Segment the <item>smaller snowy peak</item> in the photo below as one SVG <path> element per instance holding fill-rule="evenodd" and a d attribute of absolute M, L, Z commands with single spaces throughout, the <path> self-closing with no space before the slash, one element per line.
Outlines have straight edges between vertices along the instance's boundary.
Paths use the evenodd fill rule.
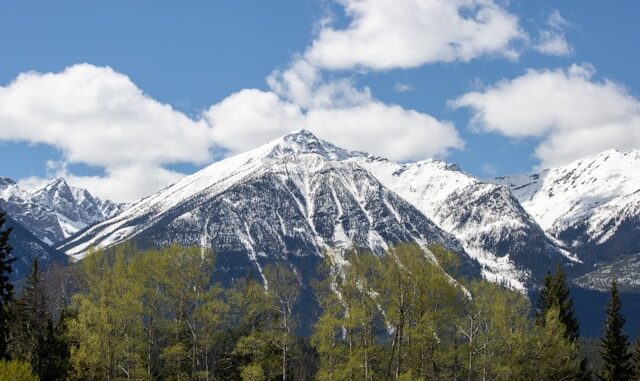
<path fill-rule="evenodd" d="M 66 190 L 70 190 L 70 188 L 68 184 L 64 178 L 60 177 L 51 181 L 42 188 L 41 190 L 45 191 Z"/>
<path fill-rule="evenodd" d="M 47 199 L 47 201 L 59 200 L 63 200 L 68 203 L 75 203 L 75 198 L 70 186 L 68 184 L 63 178 L 58 178 L 53 180 L 40 189 L 34 190 L 32 194 L 35 198 L 43 197 Z"/>
<path fill-rule="evenodd" d="M 453 235 L 462 242 L 466 252 L 483 266 L 483 273 L 486 278 L 497 282 L 509 284 L 513 288 L 523 290 L 546 272 L 549 262 L 567 261 L 563 251 L 555 246 L 512 195 L 507 186 L 484 182 L 465 173 L 456 165 L 432 159 L 403 164 L 382 160 L 373 160 L 369 158 L 355 158 L 354 160 L 373 174 L 386 186 L 408 201 L 445 231 Z"/>
<path fill-rule="evenodd" d="M 328 142 L 318 138 L 313 134 L 306 130 L 302 129 L 288 134 L 268 144 L 274 146 L 268 156 L 269 158 L 278 158 L 302 154 L 314 154 L 322 156 L 326 160 L 345 160 L 352 157 L 368 156 L 361 152 L 347 150 L 336 146 Z"/>
<path fill-rule="evenodd" d="M 9 214 L 32 232 L 37 238 L 50 245 L 59 241 L 92 224 L 110 217 L 122 211 L 127 205 L 100 199 L 91 195 L 87 190 L 70 186 L 65 179 L 61 178 L 54 179 L 41 188 L 30 190 L 23 189 L 12 180 L 4 178 L 0 187 L 0 206 L 7 210 Z"/>
<path fill-rule="evenodd" d="M 434 159 L 430 159 L 409 163 L 401 164 L 382 159 L 369 157 L 351 159 L 368 170 L 388 187 L 399 194 L 419 209 L 429 217 L 434 216 L 436 209 L 453 193 L 479 181 L 463 172 L 457 165 Z"/>
<path fill-rule="evenodd" d="M 530 175 L 517 175 L 497 178 L 496 182 L 509 186 L 523 206 L 545 230 L 555 232 L 561 231 L 577 221 L 588 217 L 595 210 L 620 197 L 632 194 L 640 189 L 640 150 L 621 151 L 613 149 L 561 166 L 554 167 Z"/>
<path fill-rule="evenodd" d="M 445 161 L 434 159 L 428 159 L 424 160 L 402 164 L 400 168 L 395 172 L 394 171 L 394 176 L 401 176 L 405 172 L 414 172 L 414 174 L 421 171 L 428 171 L 432 173 L 437 171 L 441 171 L 460 172 L 461 175 L 469 176 L 463 173 L 461 169 L 457 164 L 444 162 Z"/>

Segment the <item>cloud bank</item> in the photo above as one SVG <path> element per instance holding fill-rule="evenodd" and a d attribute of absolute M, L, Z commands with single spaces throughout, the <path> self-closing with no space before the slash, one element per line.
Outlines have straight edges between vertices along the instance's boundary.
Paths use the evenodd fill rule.
<path fill-rule="evenodd" d="M 222 147 L 231 153 L 248 150 L 296 129 L 305 128 L 346 147 L 400 160 L 446 155 L 449 150 L 463 145 L 452 123 L 438 120 L 428 115 L 376 100 L 367 89 L 356 89 L 349 80 L 324 81 L 314 67 L 311 78 L 298 78 L 302 72 L 289 76 L 286 72 L 280 79 L 273 79 L 271 91 L 244 89 L 213 105 L 199 117 L 194 119 L 146 95 L 126 76 L 107 67 L 79 64 L 58 73 L 23 73 L 7 86 L 0 86 L 0 140 L 50 145 L 61 150 L 63 162 L 49 172 L 51 176 L 65 176 L 73 185 L 87 188 L 99 196 L 119 201 L 132 201 L 150 194 L 180 179 L 184 174 L 166 169 L 168 165 L 178 163 L 205 164 L 212 160 L 211 151 Z M 82 163 L 104 169 L 105 176 L 79 176 L 66 170 L 67 164 Z M 38 184 L 42 179 L 25 179 L 24 184 Z M 300 82 L 297 88 L 293 82 L 285 84 L 284 77 Z"/>
<path fill-rule="evenodd" d="M 76 178 L 75 184 L 88 187 L 102 197 L 128 201 L 157 190 L 159 185 L 164 185 L 179 178 L 180 174 L 162 168 L 163 164 L 181 162 L 204 163 L 210 160 L 209 149 L 213 143 L 209 127 L 203 121 L 195 121 L 168 105 L 163 104 L 144 94 L 129 78 L 106 67 L 98 67 L 87 64 L 78 64 L 70 67 L 59 73 L 42 74 L 33 72 L 21 74 L 12 83 L 0 88 L 0 140 L 16 142 L 22 141 L 37 144 L 47 144 L 60 149 L 66 162 L 82 163 L 103 168 L 108 176 L 99 178 Z"/>
<path fill-rule="evenodd" d="M 180 178 L 183 174 L 167 169 L 171 164 L 182 163 L 204 164 L 212 160 L 211 151 L 220 148 L 231 154 L 250 149 L 296 129 L 305 128 L 326 139 L 348 148 L 365 151 L 399 161 L 446 156 L 451 150 L 463 148 L 464 144 L 452 122 L 376 99 L 368 87 L 358 87 L 343 70 L 384 70 L 415 67 L 438 62 L 467 61 L 483 56 L 498 56 L 516 59 L 530 40 L 516 16 L 493 0 L 337 0 L 349 24 L 341 29 L 330 19 L 320 25 L 317 34 L 306 50 L 293 57 L 290 63 L 266 78 L 268 89 L 242 89 L 210 107 L 194 119 L 145 94 L 128 77 L 109 68 L 83 64 L 71 66 L 59 73 L 24 73 L 6 86 L 0 86 L 0 140 L 47 144 L 59 149 L 63 156 L 55 175 L 64 175 L 75 185 L 85 187 L 100 196 L 120 201 L 131 201 L 154 192 Z M 542 33 L 538 50 L 550 54 L 561 54 L 568 49 L 562 30 L 567 21 L 555 13 L 549 17 L 547 34 Z M 105 176 L 79 176 L 65 169 L 72 163 L 83 163 L 104 169 Z M 472 102 L 473 96 L 467 95 L 457 105 L 481 109 L 484 105 Z M 336 75 L 327 80 L 326 72 L 338 70 Z M 397 86 L 396 91 L 408 91 L 411 87 Z"/>
<path fill-rule="evenodd" d="M 234 152 L 241 152 L 293 130 L 303 128 L 311 131 L 320 137 L 346 148 L 368 152 L 395 160 L 401 161 L 438 156 L 445 157 L 451 149 L 460 148 L 464 145 L 452 123 L 439 120 L 427 114 L 392 104 L 387 104 L 375 99 L 367 88 L 358 89 L 348 80 L 325 81 L 317 69 L 303 61 L 297 61 L 288 69 L 283 72 L 274 72 L 268 80 L 272 91 L 263 91 L 255 89 L 245 89 L 230 96 L 204 113 L 205 118 L 211 126 L 216 142 Z"/>

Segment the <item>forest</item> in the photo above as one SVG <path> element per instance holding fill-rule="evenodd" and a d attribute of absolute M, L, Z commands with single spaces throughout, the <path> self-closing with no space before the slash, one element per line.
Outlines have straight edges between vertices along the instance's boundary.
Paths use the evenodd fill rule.
<path fill-rule="evenodd" d="M 347 266 L 335 266 L 329 254 L 316 271 L 317 276 L 309 286 L 302 286 L 297 275 L 283 262 L 263 267 L 262 278 L 236 279 L 230 287 L 222 287 L 215 270 L 216 254 L 202 248 L 173 246 L 161 249 L 141 251 L 128 244 L 106 251 L 96 250 L 75 264 L 40 270 L 36 260 L 19 296 L 7 279 L 12 262 L 8 228 L 0 233 L 0 295 L 2 303 L 0 321 L 0 380 L 331 380 L 618 380 L 640 380 L 640 348 L 629 343 L 615 282 L 612 286 L 604 332 L 599 344 L 600 365 L 596 369 L 585 357 L 567 283 L 560 267 L 548 275 L 534 304 L 524 295 L 485 281 L 451 277 L 457 267 L 456 255 L 434 245 L 431 258 L 418 245 L 398 244 L 381 256 L 353 249 L 344 255 Z M 303 287 L 310 287 L 313 300 L 304 300 Z"/>

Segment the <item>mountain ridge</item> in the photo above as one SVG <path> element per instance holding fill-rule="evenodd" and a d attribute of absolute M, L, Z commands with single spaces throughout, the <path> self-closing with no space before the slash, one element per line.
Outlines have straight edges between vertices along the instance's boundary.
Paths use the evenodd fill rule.
<path fill-rule="evenodd" d="M 180 216 L 183 230 L 189 225 L 185 207 L 200 213 L 206 204 L 229 191 L 247 186 L 245 199 L 251 200 L 251 184 L 269 178 L 267 188 L 279 187 L 290 195 L 278 198 L 279 202 L 293 202 L 306 221 L 310 241 L 326 242 L 331 249 L 344 248 L 355 242 L 377 253 L 385 240 L 377 238 L 365 242 L 363 232 L 345 229 L 342 220 L 350 218 L 342 209 L 352 198 L 361 209 L 364 223 L 357 226 L 365 231 L 378 219 L 393 226 L 396 222 L 404 223 L 403 218 L 413 219 L 411 223 L 420 225 L 437 242 L 456 249 L 469 263 L 478 261 L 486 277 L 524 291 L 542 278 L 550 265 L 558 262 L 569 263 L 572 259 L 541 231 L 504 186 L 481 182 L 462 172 L 457 166 L 433 159 L 407 164 L 399 164 L 362 152 L 343 149 L 323 140 L 304 130 L 298 130 L 252 150 L 215 163 L 136 203 L 114 218 L 97 224 L 63 242 L 59 248 L 75 258 L 81 258 L 91 246 L 108 247 L 132 238 L 143 236 L 164 223 L 177 225 Z M 331 217 L 320 230 L 314 220 L 316 197 L 321 197 Z M 485 199 L 491 199 L 500 211 L 491 218 L 479 218 Z M 425 232 L 418 233 L 387 234 L 392 244 L 400 238 L 421 241 Z M 378 190 L 374 197 L 356 185 L 358 181 Z M 515 223 L 498 227 L 507 210 Z M 376 219 L 368 217 L 367 205 L 378 205 Z M 492 227 L 471 235 L 470 231 L 490 222 Z M 198 241 L 192 237 L 185 240 L 192 244 L 211 239 L 203 234 Z M 411 197 L 411 188 L 421 190 L 422 198 Z M 258 220 L 247 221 L 249 229 L 262 223 Z M 518 244 L 515 235 L 523 239 L 530 237 L 526 245 Z M 246 242 L 252 242 L 257 238 L 248 233 L 244 238 Z M 234 194 L 234 203 L 239 204 L 247 201 Z M 274 241 L 282 240 L 285 228 L 281 230 Z M 349 211 L 359 216 L 359 209 L 354 207 Z M 527 255 L 523 249 L 527 244 L 532 255 Z M 326 190 L 322 194 L 322 185 L 334 185 Z M 342 236 L 342 243 L 335 240 L 334 234 Z M 241 211 L 248 215 L 256 212 L 248 209 Z M 411 216 L 399 215 L 396 208 Z M 245 226 L 237 226 L 240 236 Z M 246 243 L 248 252 L 256 251 Z M 229 205 L 218 205 L 223 211 Z M 465 205 L 457 204 L 466 197 Z M 309 190 L 312 182 L 317 189 Z M 232 206 L 228 213 L 236 213 Z M 186 215 L 175 215 L 177 210 Z M 267 211 L 272 207 L 261 205 Z"/>
<path fill-rule="evenodd" d="M 53 245 L 92 224 L 114 215 L 125 209 L 126 205 L 113 202 L 109 200 L 103 200 L 90 194 L 87 190 L 69 186 L 64 178 L 57 178 L 47 183 L 43 187 L 31 190 L 22 189 L 15 181 L 5 177 L 0 179 L 0 207 L 16 220 L 26 227 L 40 240 L 49 245 Z"/>
<path fill-rule="evenodd" d="M 640 205 L 640 164 L 640 151 L 623 152 L 611 150 L 579 160 L 563 167 L 553 167 L 538 173 L 502 177 L 489 181 L 476 178 L 462 171 L 459 166 L 440 160 L 430 159 L 407 163 L 398 163 L 359 151 L 343 149 L 319 138 L 305 130 L 298 130 L 251 150 L 214 163 L 108 217 L 87 223 L 55 245 L 74 259 L 81 259 L 92 247 L 109 247 L 131 239 L 146 246 L 165 245 L 174 242 L 192 245 L 212 246 L 224 254 L 230 268 L 235 266 L 233 256 L 247 258 L 239 268 L 259 270 L 261 258 L 291 259 L 306 251 L 317 259 L 328 252 L 356 246 L 381 253 L 387 245 L 409 240 L 426 248 L 433 243 L 439 243 L 456 251 L 471 273 L 478 269 L 484 278 L 523 291 L 535 289 L 548 270 L 561 262 L 573 278 L 597 273 L 593 265 L 607 263 L 639 251 Z M 78 219 L 82 211 L 111 214 L 117 204 L 96 204 L 89 192 L 70 187 L 64 180 L 56 179 L 41 189 L 30 192 L 18 189 L 12 180 L 0 177 L 0 199 L 7 194 L 26 194 L 40 207 L 55 213 L 55 219 L 60 223 L 60 210 L 69 210 L 62 201 L 73 200 L 80 206 L 84 201 L 88 206 L 69 216 Z M 594 254 L 604 249 L 610 250 L 608 255 Z M 585 280 L 581 285 L 596 284 Z"/>
<path fill-rule="evenodd" d="M 513 194 L 530 213 L 547 233 L 561 241 L 587 263 L 613 260 L 618 256 L 640 252 L 640 169 L 640 150 L 621 151 L 612 149 L 560 166 L 548 168 L 538 173 L 500 177 L 496 182 L 509 186 Z"/>

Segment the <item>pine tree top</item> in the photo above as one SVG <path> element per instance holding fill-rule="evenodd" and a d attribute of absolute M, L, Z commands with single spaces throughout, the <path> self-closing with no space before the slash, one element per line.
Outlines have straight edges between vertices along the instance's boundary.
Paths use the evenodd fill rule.
<path fill-rule="evenodd" d="M 624 331 L 625 318 L 622 313 L 622 304 L 618 292 L 617 283 L 613 281 L 610 289 L 611 297 L 608 303 L 606 313 L 606 321 L 602 338 L 602 346 L 601 355 L 604 363 L 599 378 L 604 381 L 622 381 L 631 380 L 632 372 L 631 356 L 630 349 L 629 338 Z"/>
<path fill-rule="evenodd" d="M 564 271 L 559 263 L 554 274 L 548 272 L 546 276 L 537 301 L 537 320 L 538 324 L 544 324 L 544 318 L 547 312 L 555 307 L 559 312 L 559 319 L 563 324 L 565 328 L 565 337 L 575 342 L 579 337 L 579 325 L 575 311 Z"/>

